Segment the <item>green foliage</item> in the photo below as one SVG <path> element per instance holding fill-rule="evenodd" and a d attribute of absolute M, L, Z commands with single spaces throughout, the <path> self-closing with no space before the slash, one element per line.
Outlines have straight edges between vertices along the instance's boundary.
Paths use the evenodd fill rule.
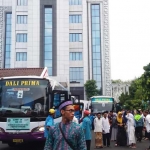
<path fill-rule="evenodd" d="M 127 109 L 132 110 L 137 109 L 141 109 L 142 101 L 140 100 L 126 100 L 124 104 L 124 107 Z"/>
<path fill-rule="evenodd" d="M 102 91 L 100 88 L 98 91 L 97 87 L 96 82 L 95 80 L 88 80 L 84 85 L 86 93 L 87 99 L 88 99 L 93 96 L 101 95 Z"/>
<path fill-rule="evenodd" d="M 144 109 L 148 109 L 150 105 L 149 100 L 150 102 L 150 62 L 148 65 L 143 67 L 144 71 L 144 73 L 140 76 L 142 77 L 137 78 L 132 81 L 130 86 L 129 89 L 129 96 L 126 92 L 126 94 L 122 94 L 119 98 L 120 99 L 120 103 L 125 106 L 126 109 L 136 109 L 140 108 Z M 142 100 L 144 100 L 143 104 L 142 101 Z"/>

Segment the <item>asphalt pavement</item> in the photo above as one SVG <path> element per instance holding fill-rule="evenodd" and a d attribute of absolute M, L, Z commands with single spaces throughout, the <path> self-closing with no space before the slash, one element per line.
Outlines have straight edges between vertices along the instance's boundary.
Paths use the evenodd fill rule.
<path fill-rule="evenodd" d="M 0 141 L 0 150 L 43 150 L 43 146 L 42 145 L 38 145 L 38 143 L 24 144 L 17 145 L 16 147 L 11 148 L 6 144 L 2 144 Z M 147 139 L 146 141 L 144 140 L 143 139 L 141 143 L 137 142 L 137 146 L 136 150 L 145 150 L 150 144 L 150 143 Z M 132 148 L 126 147 L 117 147 L 113 146 L 116 144 L 113 142 L 112 141 L 110 147 L 105 147 L 102 149 L 107 150 L 125 150 L 130 149 Z M 91 145 L 91 150 L 96 150 L 95 147 L 94 141 L 94 137 L 93 138 Z M 93 137 L 94 135 L 93 133 Z"/>

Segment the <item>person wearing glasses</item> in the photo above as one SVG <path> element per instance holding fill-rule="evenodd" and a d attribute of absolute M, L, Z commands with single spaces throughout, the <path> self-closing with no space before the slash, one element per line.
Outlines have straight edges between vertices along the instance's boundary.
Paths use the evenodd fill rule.
<path fill-rule="evenodd" d="M 84 130 L 86 142 L 87 148 L 87 150 L 90 150 L 91 144 L 91 140 L 92 136 L 91 135 L 92 123 L 89 117 L 90 112 L 87 110 L 85 110 L 84 113 L 84 118 L 82 123 L 82 127 Z"/>
<path fill-rule="evenodd" d="M 80 125 L 73 122 L 72 122 L 74 115 L 74 111 L 75 113 L 74 107 L 72 101 L 66 100 L 68 101 L 64 101 L 59 105 L 59 109 L 61 113 L 62 117 L 62 119 L 60 123 L 56 123 L 51 129 L 49 133 L 45 143 L 44 150 L 87 150 L 86 145 L 84 133 L 82 128 Z"/>

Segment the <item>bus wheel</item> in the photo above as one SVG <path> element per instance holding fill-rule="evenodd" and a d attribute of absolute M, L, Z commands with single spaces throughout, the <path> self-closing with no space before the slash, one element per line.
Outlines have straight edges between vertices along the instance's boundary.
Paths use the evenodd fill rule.
<path fill-rule="evenodd" d="M 10 147 L 14 147 L 16 144 L 17 143 L 9 142 L 8 145 Z"/>

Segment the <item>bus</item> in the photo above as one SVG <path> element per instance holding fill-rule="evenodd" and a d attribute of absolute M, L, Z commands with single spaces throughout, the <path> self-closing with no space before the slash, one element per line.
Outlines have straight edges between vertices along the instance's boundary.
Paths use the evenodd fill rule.
<path fill-rule="evenodd" d="M 14 146 L 18 143 L 37 141 L 41 142 L 45 142 L 44 133 L 44 128 L 45 120 L 48 115 L 49 109 L 54 107 L 56 111 L 54 122 L 58 122 L 61 120 L 61 116 L 58 107 L 60 103 L 64 100 L 68 99 L 68 90 L 55 80 L 49 77 L 29 76 L 15 76 L 13 77 L 6 77 L 0 78 L 0 140 L 2 143 L 6 143 L 10 146 Z"/>
<path fill-rule="evenodd" d="M 91 109 L 92 113 L 100 113 L 98 112 L 102 113 L 106 111 L 109 111 L 107 112 L 112 111 L 114 110 L 115 102 L 113 97 L 107 96 L 94 96 L 90 98 L 91 104 Z"/>

